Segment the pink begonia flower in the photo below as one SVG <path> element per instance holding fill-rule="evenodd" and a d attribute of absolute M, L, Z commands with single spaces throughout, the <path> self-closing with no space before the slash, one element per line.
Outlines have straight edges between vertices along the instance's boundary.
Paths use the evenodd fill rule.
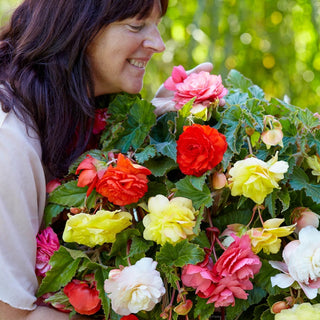
<path fill-rule="evenodd" d="M 60 179 L 54 179 L 50 181 L 46 184 L 46 193 L 50 193 L 54 191 L 57 187 L 61 185 Z"/>
<path fill-rule="evenodd" d="M 195 265 L 189 264 L 183 267 L 181 278 L 184 285 L 196 289 L 196 294 L 202 298 L 206 298 L 210 297 L 212 293 L 216 286 L 215 284 L 221 279 L 213 274 L 213 262 L 211 258 L 209 258 L 206 263 L 202 263 Z"/>
<path fill-rule="evenodd" d="M 164 285 L 159 273 L 156 269 L 157 262 L 152 260 L 151 258 L 146 257 L 141 259 L 133 265 L 119 269 L 110 270 L 109 279 L 105 280 L 104 287 L 106 293 L 107 293 L 112 305 L 112 309 L 119 315 L 128 315 L 132 313 L 137 313 L 142 310 L 149 311 L 153 309 L 156 304 L 160 302 L 161 298 L 166 292 Z"/>
<path fill-rule="evenodd" d="M 77 186 L 79 187 L 83 187 L 88 186 L 88 189 L 86 195 L 89 196 L 95 187 L 99 179 L 101 179 L 107 169 L 107 163 L 98 160 L 94 158 L 90 155 L 87 155 L 85 159 L 79 164 L 75 173 L 78 174 L 80 173 L 78 180 Z"/>
<path fill-rule="evenodd" d="M 37 244 L 36 265 L 36 275 L 38 276 L 45 277 L 46 272 L 50 270 L 51 268 L 49 261 L 54 252 L 58 250 L 60 246 L 58 237 L 51 227 L 48 227 L 42 231 L 38 233 L 36 240 L 37 240 Z"/>
<path fill-rule="evenodd" d="M 233 275 L 240 280 L 247 280 L 254 277 L 254 275 L 258 273 L 260 269 L 262 264 L 258 256 L 253 253 L 251 247 L 251 243 L 249 235 L 244 235 L 240 238 L 234 235 L 231 235 L 235 240 L 218 259 L 214 267 L 214 272 L 220 276 L 227 277 Z"/>
<path fill-rule="evenodd" d="M 299 231 L 299 240 L 295 240 L 286 245 L 283 251 L 283 256 L 284 262 L 274 261 L 269 261 L 272 267 L 283 272 L 271 278 L 272 287 L 276 285 L 282 288 L 290 287 L 294 282 L 298 283 L 309 299 L 313 299 L 317 296 L 320 285 L 320 232 L 312 226 L 307 226 Z"/>
<path fill-rule="evenodd" d="M 241 280 L 236 277 L 236 275 L 231 275 L 221 279 L 212 293 L 210 298 L 208 299 L 207 303 L 214 303 L 215 308 L 222 307 L 226 307 L 231 305 L 234 306 L 235 304 L 235 298 L 246 300 L 249 294 L 243 290 L 252 290 L 253 286 L 250 280 Z"/>
<path fill-rule="evenodd" d="M 192 73 L 188 76 L 182 65 L 173 68 L 172 76 L 167 79 L 164 84 L 165 88 L 172 91 L 175 91 L 174 96 L 175 105 L 176 109 L 181 109 L 183 106 L 185 104 L 195 97 L 194 105 L 202 104 L 201 105 L 207 106 L 213 102 L 224 97 L 228 93 L 227 89 L 223 87 L 221 76 L 212 75 L 207 72 L 203 71 L 196 73 Z"/>

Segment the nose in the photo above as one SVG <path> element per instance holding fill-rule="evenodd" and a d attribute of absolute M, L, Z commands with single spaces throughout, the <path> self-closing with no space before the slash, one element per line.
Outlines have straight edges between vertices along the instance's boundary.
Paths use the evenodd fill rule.
<path fill-rule="evenodd" d="M 145 40 L 143 42 L 143 46 L 150 49 L 156 53 L 159 53 L 164 51 L 165 49 L 165 45 L 160 34 L 157 26 L 153 26 L 149 31 L 146 36 Z"/>

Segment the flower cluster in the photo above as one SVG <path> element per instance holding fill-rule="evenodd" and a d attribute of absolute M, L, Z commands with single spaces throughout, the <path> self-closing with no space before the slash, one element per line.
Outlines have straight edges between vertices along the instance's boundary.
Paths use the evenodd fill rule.
<path fill-rule="evenodd" d="M 302 313 L 317 319 L 320 300 L 320 235 L 319 226 L 320 200 L 320 120 L 317 114 L 298 108 L 278 99 L 266 100 L 263 90 L 235 70 L 231 71 L 223 86 L 221 77 L 203 72 L 188 75 L 183 67 L 174 67 L 172 74 L 165 83 L 165 87 L 172 92 L 172 101 L 177 110 L 155 118 L 154 106 L 137 95 L 120 94 L 100 100 L 95 121 L 94 138 L 101 137 L 97 146 L 88 150 L 70 166 L 68 175 L 47 185 L 48 199 L 45 215 L 46 229 L 38 235 L 37 275 L 43 279 L 38 292 L 39 300 L 65 312 L 84 314 L 107 320 L 176 319 L 208 319 L 216 312 L 223 319 L 248 319 L 248 315 L 253 315 L 253 319 L 303 319 Z M 226 104 L 219 103 L 222 98 Z"/>

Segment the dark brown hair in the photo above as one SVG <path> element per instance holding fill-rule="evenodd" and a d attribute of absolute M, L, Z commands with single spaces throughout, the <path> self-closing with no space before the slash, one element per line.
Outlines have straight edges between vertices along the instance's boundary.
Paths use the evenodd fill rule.
<path fill-rule="evenodd" d="M 42 147 L 44 165 L 56 176 L 63 176 L 72 161 L 83 152 L 89 137 L 88 133 L 91 129 L 94 115 L 94 91 L 89 62 L 86 55 L 87 47 L 101 28 L 113 22 L 135 16 L 142 18 L 150 14 L 155 1 L 159 1 L 163 14 L 167 11 L 168 0 L 33 0 L 25 0 L 14 12 L 9 23 L 0 34 L 0 100 L 4 111 L 12 110 L 21 115 L 26 124 L 35 128 L 39 135 Z M 77 142 L 70 153 L 70 147 L 75 136 L 77 136 Z"/>

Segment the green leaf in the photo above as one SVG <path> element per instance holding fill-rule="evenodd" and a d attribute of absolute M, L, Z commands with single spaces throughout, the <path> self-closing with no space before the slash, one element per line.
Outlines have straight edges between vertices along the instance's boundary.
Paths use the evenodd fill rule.
<path fill-rule="evenodd" d="M 198 245 L 194 244 L 188 242 L 188 240 L 184 240 L 179 242 L 175 245 L 173 245 L 167 242 L 162 246 L 160 250 L 156 255 L 156 259 L 160 264 L 164 264 L 170 266 L 182 267 L 187 264 L 196 264 L 204 259 L 204 252 Z"/>
<path fill-rule="evenodd" d="M 49 195 L 48 202 L 58 204 L 63 206 L 72 207 L 80 207 L 84 206 L 86 196 L 87 188 L 87 187 L 83 188 L 77 186 L 77 182 L 75 179 L 74 181 L 70 181 L 58 187 Z"/>
<path fill-rule="evenodd" d="M 207 304 L 207 299 L 203 299 L 197 296 L 194 310 L 194 315 L 193 319 L 198 319 L 199 316 L 200 318 L 200 320 L 208 320 L 213 314 L 215 309 L 214 304 L 215 303 L 211 303 Z"/>
<path fill-rule="evenodd" d="M 145 253 L 153 246 L 153 242 L 152 241 L 148 241 L 144 239 L 141 237 L 134 236 L 132 239 L 132 242 L 130 248 L 129 257 L 132 257 L 136 255 L 140 255 L 145 256 Z"/>
<path fill-rule="evenodd" d="M 318 204 L 320 204 L 320 196 L 319 198 L 320 190 L 320 185 L 314 185 L 309 183 L 309 179 L 305 172 L 300 168 L 299 167 L 295 167 L 292 174 L 290 182 L 291 187 L 295 190 L 300 190 L 304 189 L 306 193 L 306 195 L 312 198 L 312 200 Z"/>
<path fill-rule="evenodd" d="M 266 291 L 260 288 L 256 287 L 252 288 L 254 289 L 247 292 L 249 293 L 248 298 L 247 300 L 235 299 L 236 300 L 235 305 L 234 307 L 231 306 L 226 308 L 226 319 L 229 320 L 233 320 L 252 305 L 257 304 L 266 296 Z"/>
<path fill-rule="evenodd" d="M 177 152 L 176 150 L 177 144 L 174 138 L 173 137 L 168 141 L 162 142 L 158 142 L 155 140 L 151 138 L 150 139 L 150 143 L 154 145 L 156 149 L 159 153 L 172 159 L 175 161 L 176 159 Z"/>
<path fill-rule="evenodd" d="M 123 124 L 125 129 L 123 135 L 116 145 L 116 147 L 124 153 L 128 151 L 131 146 L 135 149 L 139 148 L 149 134 L 150 129 L 154 125 L 156 121 L 156 117 L 153 111 L 154 107 L 148 101 L 136 99 L 128 115 L 128 120 Z"/>
<path fill-rule="evenodd" d="M 135 154 L 135 158 L 137 161 L 137 162 L 141 164 L 150 159 L 156 156 L 156 150 L 154 146 L 152 145 L 148 145 L 143 151 L 136 153 Z"/>
<path fill-rule="evenodd" d="M 276 202 L 277 196 L 276 192 L 272 192 L 272 193 L 268 195 L 265 199 L 265 204 L 268 209 L 269 212 L 272 218 L 275 218 L 276 216 Z"/>
<path fill-rule="evenodd" d="M 195 101 L 196 97 L 193 98 L 184 105 L 179 111 L 179 116 L 186 118 L 187 117 L 190 115 L 190 110 L 192 109 L 194 101 Z"/>
<path fill-rule="evenodd" d="M 94 274 L 96 282 L 97 282 L 97 288 L 99 292 L 99 297 L 101 300 L 102 306 L 106 320 L 107 319 L 109 318 L 110 310 L 110 301 L 105 292 L 104 287 L 104 282 L 108 277 L 108 272 L 106 269 L 102 268 L 97 268 Z"/>
<path fill-rule="evenodd" d="M 130 228 L 121 232 L 116 235 L 116 240 L 113 244 L 110 252 L 110 256 L 119 256 L 126 257 L 126 251 L 128 240 L 133 238 L 135 236 L 140 236 L 140 232 L 136 229 L 132 229 Z"/>
<path fill-rule="evenodd" d="M 51 223 L 53 218 L 57 217 L 65 208 L 66 207 L 61 205 L 49 203 L 45 208 L 44 213 L 44 221 L 45 227 L 49 226 Z"/>
<path fill-rule="evenodd" d="M 164 279 L 165 278 L 174 288 L 178 289 L 177 287 L 177 283 L 181 280 L 179 276 L 177 275 L 176 268 L 173 266 L 169 266 L 165 264 L 159 264 L 158 267 L 159 270 L 162 274 Z"/>
<path fill-rule="evenodd" d="M 146 166 L 152 173 L 155 177 L 161 177 L 165 175 L 166 173 L 175 168 L 178 166 L 174 160 L 170 158 L 163 156 L 165 157 L 159 157 L 151 159 L 143 163 L 143 166 Z"/>
<path fill-rule="evenodd" d="M 233 88 L 240 88 L 243 92 L 247 92 L 248 90 L 253 84 L 251 80 L 245 77 L 239 72 L 237 70 L 231 69 L 226 80 L 227 85 Z"/>
<path fill-rule="evenodd" d="M 262 266 L 258 274 L 255 275 L 254 282 L 260 287 L 267 291 L 269 294 L 274 295 L 280 293 L 281 289 L 278 286 L 272 287 L 271 281 L 271 277 L 274 276 L 279 273 L 279 271 L 273 268 L 268 261 L 268 260 L 261 259 L 262 265 Z"/>
<path fill-rule="evenodd" d="M 252 96 L 253 97 L 261 100 L 264 99 L 265 95 L 263 90 L 258 86 L 257 85 L 253 85 L 248 88 L 249 91 Z"/>
<path fill-rule="evenodd" d="M 212 205 L 212 200 L 211 193 L 207 185 L 203 185 L 203 186 L 202 190 L 196 189 L 192 183 L 192 179 L 189 175 L 176 183 L 176 186 L 178 190 L 176 194 L 177 197 L 184 197 L 189 199 L 192 200 L 193 205 L 195 209 L 199 209 L 202 206 L 208 207 Z"/>
<path fill-rule="evenodd" d="M 55 292 L 72 280 L 72 279 L 76 273 L 80 263 L 83 258 L 89 259 L 82 251 L 78 250 L 73 250 L 60 246 L 59 250 L 54 253 L 50 260 L 50 264 L 53 268 L 47 272 L 45 277 L 42 282 L 37 293 L 38 297 L 46 293 L 51 292 Z"/>

